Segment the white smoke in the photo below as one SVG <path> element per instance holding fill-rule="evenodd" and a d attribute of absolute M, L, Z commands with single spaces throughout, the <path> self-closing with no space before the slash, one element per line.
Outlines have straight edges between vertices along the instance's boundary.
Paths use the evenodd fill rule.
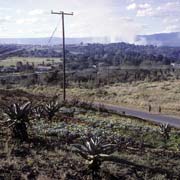
<path fill-rule="evenodd" d="M 94 37 L 96 40 L 96 37 L 106 37 L 106 42 L 117 42 L 122 41 L 132 43 L 136 42 L 135 41 L 136 35 L 140 32 L 141 26 L 135 23 L 132 18 L 122 16 L 118 13 L 114 12 L 115 10 L 118 11 L 117 7 L 114 9 L 109 9 L 112 5 L 110 1 L 104 0 L 95 1 L 95 0 L 90 1 L 84 0 L 84 1 L 78 4 L 78 11 L 75 11 L 75 15 L 71 21 L 67 36 L 76 37 Z"/>
<path fill-rule="evenodd" d="M 147 45 L 148 44 L 146 38 L 144 37 L 140 37 L 135 41 L 135 45 Z"/>
<path fill-rule="evenodd" d="M 138 39 L 133 43 L 136 45 L 145 45 L 143 46 L 148 45 L 153 45 L 159 47 L 163 45 L 164 44 L 160 41 L 154 39 L 150 40 L 147 40 L 146 37 L 140 36 L 138 36 Z"/>

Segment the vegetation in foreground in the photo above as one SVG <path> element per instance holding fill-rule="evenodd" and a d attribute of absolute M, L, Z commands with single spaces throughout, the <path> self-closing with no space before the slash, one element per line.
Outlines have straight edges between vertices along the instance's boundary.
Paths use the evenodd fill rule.
<path fill-rule="evenodd" d="M 179 171 L 180 167 L 179 156 L 180 158 L 180 134 L 179 130 L 171 128 L 167 125 L 158 126 L 141 120 L 119 115 L 112 114 L 104 109 L 95 110 L 88 104 L 74 100 L 70 103 L 59 101 L 56 103 L 49 102 L 49 97 L 37 96 L 20 91 L 1 91 L 0 99 L 2 105 L 7 104 L 12 104 L 14 100 L 18 104 L 7 107 L 14 112 L 15 117 L 8 113 L 6 107 L 2 106 L 1 119 L 0 146 L 0 179 L 93 179 L 179 179 L 180 175 Z M 8 116 L 14 122 L 23 123 L 22 119 L 27 119 L 23 112 L 29 109 L 33 110 L 28 114 L 28 123 L 26 123 L 26 129 L 22 129 L 17 127 L 19 131 L 14 131 L 15 126 L 9 126 Z M 59 110 L 49 119 L 44 107 L 51 104 Z M 13 135 L 22 131 L 27 133 L 27 138 L 24 139 L 19 136 Z M 23 104 L 30 101 L 31 103 Z"/>

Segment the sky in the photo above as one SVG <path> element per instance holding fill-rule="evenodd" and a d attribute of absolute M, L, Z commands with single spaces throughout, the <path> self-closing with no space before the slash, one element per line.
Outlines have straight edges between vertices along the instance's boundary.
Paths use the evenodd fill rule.
<path fill-rule="evenodd" d="M 148 34 L 172 32 L 180 32 L 180 0 L 0 0 L 0 38 L 17 38 L 40 37 L 50 37 L 57 25 L 58 29 L 55 34 L 56 37 L 61 36 L 61 16 L 57 15 L 51 15 L 51 10 L 57 11 L 74 12 L 74 16 L 66 16 L 65 21 L 66 37 L 110 37 L 112 42 L 118 39 L 127 42 L 133 42 L 136 35 L 141 34 Z"/>

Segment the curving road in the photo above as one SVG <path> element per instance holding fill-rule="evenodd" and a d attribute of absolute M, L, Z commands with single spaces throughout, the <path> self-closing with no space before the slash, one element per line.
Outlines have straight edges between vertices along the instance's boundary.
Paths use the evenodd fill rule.
<path fill-rule="evenodd" d="M 122 107 L 108 104 L 96 103 L 95 104 L 96 106 L 100 106 L 103 105 L 106 109 L 111 110 L 117 113 L 122 114 L 123 112 L 127 115 L 128 115 L 139 118 L 149 121 L 157 123 L 167 123 L 172 126 L 178 128 L 180 128 L 180 117 L 173 117 L 160 114 L 155 114 L 142 111 L 134 109 Z"/>

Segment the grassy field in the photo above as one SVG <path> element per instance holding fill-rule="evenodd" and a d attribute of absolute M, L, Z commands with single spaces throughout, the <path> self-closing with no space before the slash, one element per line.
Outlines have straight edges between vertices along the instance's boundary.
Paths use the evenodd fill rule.
<path fill-rule="evenodd" d="M 68 97 L 75 97 L 82 100 L 95 101 L 107 103 L 117 105 L 121 105 L 126 107 L 130 107 L 143 110 L 148 111 L 148 105 L 152 105 L 152 113 L 158 113 L 159 106 L 161 106 L 162 114 L 176 115 L 179 116 L 180 114 L 180 81 L 176 80 L 174 81 L 150 82 L 137 82 L 129 84 L 130 83 L 123 83 L 115 84 L 111 86 L 107 86 L 96 89 L 76 88 L 68 88 L 67 93 Z M 36 86 L 25 90 L 37 94 L 57 95 L 62 93 L 62 88 L 55 86 Z"/>
<path fill-rule="evenodd" d="M 74 109 L 74 117 L 64 117 L 61 110 L 56 113 L 52 120 L 48 120 L 46 116 L 36 120 L 33 115 L 29 116 L 31 120 L 28 129 L 29 138 L 28 142 L 19 142 L 18 140 L 11 138 L 11 132 L 4 126 L 0 126 L 1 130 L 0 137 L 0 179 L 8 180 L 11 179 L 41 179 L 45 180 L 56 179 L 67 180 L 71 179 L 78 180 L 92 180 L 92 175 L 88 160 L 83 159 L 83 157 L 75 151 L 74 144 L 81 144 L 84 137 L 93 136 L 103 137 L 103 142 L 114 144 L 116 148 L 112 156 L 115 157 L 116 161 L 106 161 L 102 162 L 99 172 L 99 176 L 94 179 L 99 180 L 117 180 L 121 179 L 128 180 L 146 179 L 151 180 L 167 180 L 169 179 L 178 180 L 180 176 L 179 170 L 180 166 L 179 155 L 180 149 L 180 132 L 176 129 L 172 129 L 168 132 L 169 138 L 165 140 L 159 126 L 143 121 L 139 119 L 131 118 L 125 116 L 112 114 L 108 112 L 97 111 L 92 109 L 74 105 L 66 107 L 68 109 Z M 9 103 L 13 101 L 31 100 L 34 106 L 38 103 L 46 103 L 49 98 L 45 96 L 33 95 L 19 90 L 9 91 L 1 90 L 0 97 L 0 103 L 4 102 Z M 0 112 L 1 120 L 7 118 Z"/>
<path fill-rule="evenodd" d="M 36 64 L 34 65 L 37 66 L 38 64 L 42 64 L 44 62 L 46 64 L 50 64 L 48 63 L 53 64 L 51 63 L 55 62 L 53 63 L 60 62 L 60 58 L 42 58 L 26 57 L 10 57 L 10 58 L 3 60 L 0 61 L 0 66 L 7 66 L 16 65 L 16 63 L 20 61 L 24 64 L 28 63 L 27 62 L 31 64 L 32 63 Z"/>

